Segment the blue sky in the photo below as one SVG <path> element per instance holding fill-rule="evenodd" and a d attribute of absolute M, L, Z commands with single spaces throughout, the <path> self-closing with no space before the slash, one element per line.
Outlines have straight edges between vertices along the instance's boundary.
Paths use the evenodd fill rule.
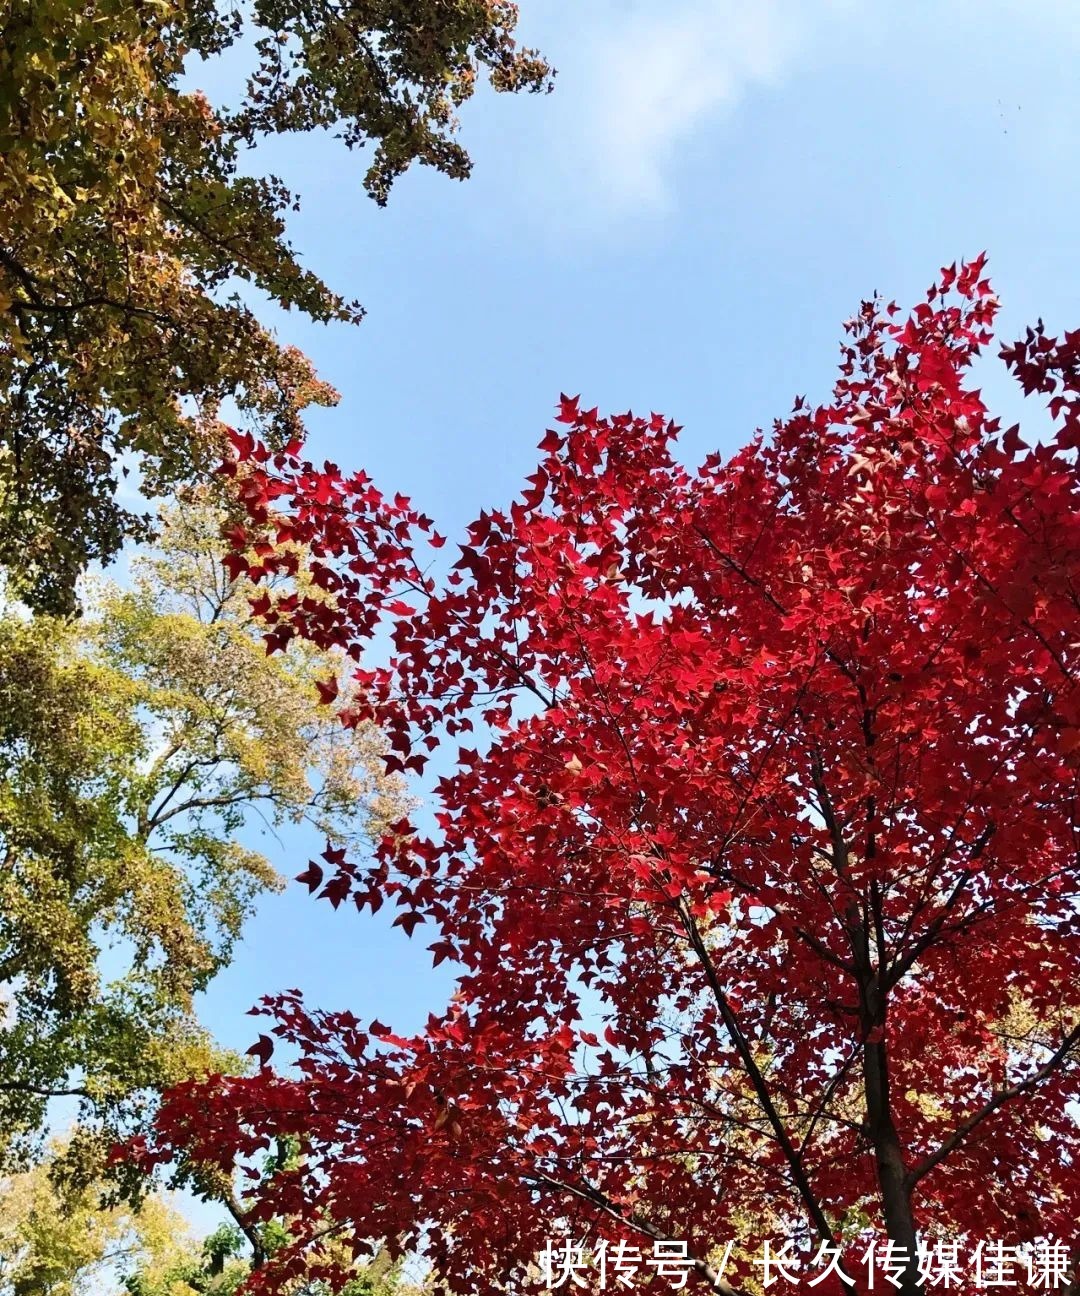
<path fill-rule="evenodd" d="M 505 503 L 521 487 L 561 389 L 609 410 L 660 410 L 685 425 L 684 452 L 695 463 L 712 450 L 732 453 L 756 427 L 789 410 L 795 392 L 821 399 L 830 389 L 842 322 L 874 288 L 906 305 L 922 294 L 942 264 L 987 248 L 1008 337 L 1041 314 L 1053 329 L 1080 325 L 1075 232 L 1080 204 L 1080 10 L 1073 0 L 1015 3 L 917 0 L 902 6 L 829 0 L 521 0 L 521 37 L 541 47 L 558 69 L 556 89 L 548 98 L 479 95 L 463 116 L 462 139 L 474 157 L 474 176 L 463 185 L 420 171 L 401 179 L 384 211 L 361 193 L 364 160 L 328 137 L 276 141 L 248 159 L 250 169 L 277 172 L 302 198 L 289 230 L 306 263 L 370 312 L 360 328 L 314 326 L 294 315 L 262 310 L 283 339 L 301 346 L 342 394 L 341 405 L 311 419 L 311 452 L 369 470 L 384 488 L 406 491 L 452 537 L 483 507 Z M 258 1026 L 243 1013 L 261 993 L 296 985 L 323 1007 L 348 1007 L 407 1032 L 443 1003 L 450 983 L 445 967 L 433 975 L 421 928 L 411 941 L 385 917 L 334 912 L 295 886 L 262 906 L 233 965 L 206 994 L 201 1013 L 224 1042 L 246 1048 Z M 296 833 L 271 851 L 281 872 L 294 875 L 318 846 Z M 225 65 L 195 77 L 216 102 L 231 97 Z M 994 376 L 987 389 L 1010 390 Z"/>

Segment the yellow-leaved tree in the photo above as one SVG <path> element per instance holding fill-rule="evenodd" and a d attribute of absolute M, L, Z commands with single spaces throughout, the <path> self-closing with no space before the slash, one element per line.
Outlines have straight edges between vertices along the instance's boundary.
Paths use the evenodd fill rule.
<path fill-rule="evenodd" d="M 258 895 L 279 884 L 259 831 L 302 822 L 330 841 L 355 848 L 403 813 L 401 782 L 384 774 L 382 736 L 370 726 L 347 731 L 319 701 L 316 683 L 343 671 L 341 659 L 301 644 L 269 657 L 249 614 L 250 587 L 222 567 L 221 511 L 202 496 L 165 509 L 160 545 L 135 561 L 130 588 L 98 585 L 81 620 L 0 615 L 0 1037 L 0 1160 L 30 1156 L 38 1145 L 51 1098 L 64 1097 L 78 1105 L 84 1140 L 95 1130 L 103 1143 L 146 1119 L 158 1090 L 194 1074 L 222 1068 L 213 1044 L 191 1011 L 193 998 L 226 962 Z"/>
<path fill-rule="evenodd" d="M 35 609 L 70 612 L 78 576 L 90 560 L 111 558 L 128 536 L 145 534 L 147 520 L 116 498 L 118 477 L 134 461 L 147 494 L 167 493 L 179 482 L 203 479 L 221 450 L 220 404 L 228 398 L 279 444 L 297 434 L 304 407 L 337 399 L 299 352 L 274 340 L 236 290 L 237 284 L 319 321 L 356 321 L 362 313 L 300 264 L 285 236 L 285 214 L 296 200 L 277 178 L 244 176 L 239 169 L 241 150 L 269 134 L 335 129 L 349 146 L 374 145 L 365 188 L 381 204 L 395 178 L 416 161 L 461 179 L 470 159 L 454 137 L 455 112 L 485 73 L 496 90 L 541 89 L 551 84 L 544 60 L 514 44 L 516 6 L 504 0 L 256 0 L 241 7 L 215 0 L 6 0 L 0 7 L 0 517 L 0 561 L 12 592 Z M 251 54 L 250 76 L 236 87 L 236 108 L 216 108 L 185 79 L 204 60 L 234 46 Z"/>

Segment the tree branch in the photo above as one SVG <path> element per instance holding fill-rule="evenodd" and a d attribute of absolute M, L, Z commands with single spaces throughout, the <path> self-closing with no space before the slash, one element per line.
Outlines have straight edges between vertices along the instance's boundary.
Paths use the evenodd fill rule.
<path fill-rule="evenodd" d="M 1067 1059 L 1069 1054 L 1080 1039 L 1080 1022 L 1069 1033 L 1059 1047 L 1045 1064 L 1024 1080 L 1004 1090 L 996 1092 L 985 1105 L 960 1125 L 934 1152 L 929 1155 L 907 1175 L 906 1184 L 909 1190 L 942 1162 L 979 1126 L 1004 1105 L 1040 1083 L 1058 1069 Z"/>

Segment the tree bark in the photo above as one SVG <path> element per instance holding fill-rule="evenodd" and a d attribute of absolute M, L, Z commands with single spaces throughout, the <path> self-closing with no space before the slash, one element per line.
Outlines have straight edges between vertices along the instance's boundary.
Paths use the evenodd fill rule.
<path fill-rule="evenodd" d="M 919 1273 L 917 1246 L 918 1237 L 907 1179 L 907 1170 L 900 1138 L 891 1114 L 887 1044 L 884 1037 L 885 1015 L 883 1005 L 880 1010 L 872 1013 L 863 1025 L 867 1038 L 863 1050 L 864 1088 L 869 1136 L 873 1146 L 886 1230 L 889 1239 L 904 1250 L 907 1260 L 899 1290 L 901 1296 L 924 1296 L 924 1286 Z"/>

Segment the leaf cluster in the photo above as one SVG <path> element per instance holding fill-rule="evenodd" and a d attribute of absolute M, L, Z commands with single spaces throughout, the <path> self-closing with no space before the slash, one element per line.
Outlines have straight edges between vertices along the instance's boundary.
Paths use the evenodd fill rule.
<path fill-rule="evenodd" d="M 381 203 L 394 179 L 416 161 L 460 178 L 468 173 L 468 158 L 453 137 L 455 112 L 484 70 L 497 90 L 538 89 L 549 83 L 545 63 L 513 42 L 516 8 L 503 0 L 388 0 L 348 5 L 322 0 L 262 0 L 242 10 L 204 0 L 9 0 L 0 16 L 0 428 L 0 559 L 13 593 L 35 608 L 66 614 L 74 607 L 76 578 L 90 561 L 112 558 L 126 537 L 146 537 L 151 521 L 120 489 L 130 469 L 139 469 L 143 494 L 154 497 L 208 473 L 224 444 L 219 409 L 226 400 L 279 444 L 298 434 L 303 409 L 337 400 L 299 352 L 274 340 L 248 304 L 252 291 L 320 322 L 359 320 L 362 312 L 301 265 L 285 234 L 285 216 L 296 200 L 277 178 L 243 174 L 242 151 L 270 133 L 334 129 L 353 147 L 372 140 L 377 147 L 364 186 Z M 254 65 L 235 110 L 217 109 L 187 85 L 199 62 L 235 45 L 253 51 Z"/>

